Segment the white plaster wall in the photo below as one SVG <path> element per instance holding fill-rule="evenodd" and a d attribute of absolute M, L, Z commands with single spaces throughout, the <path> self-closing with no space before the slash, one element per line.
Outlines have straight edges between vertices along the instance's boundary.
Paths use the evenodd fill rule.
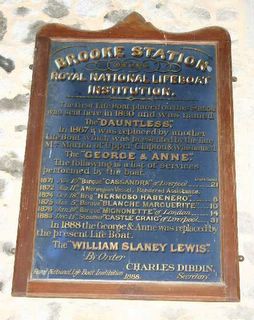
<path fill-rule="evenodd" d="M 253 98 L 254 88 L 253 82 L 254 64 L 254 0 L 148 0 L 144 1 L 128 0 L 51 0 L 47 1 L 37 0 L 24 1 L 18 0 L 0 0 L 0 159 L 0 320 L 88 320 L 126 319 L 165 320 L 254 320 L 254 208 L 253 204 L 254 194 L 253 180 L 254 176 L 254 102 Z M 238 212 L 239 234 L 239 253 L 245 256 L 245 261 L 240 264 L 241 278 L 241 303 L 234 303 L 152 302 L 136 301 L 53 299 L 11 298 L 11 287 L 19 209 L 19 203 L 22 173 L 22 164 L 25 146 L 28 106 L 31 78 L 31 71 L 29 67 L 33 60 L 34 35 L 37 29 L 46 22 L 57 22 L 85 29 L 102 29 L 110 27 L 132 11 L 137 11 L 157 27 L 167 31 L 176 32 L 190 31 L 199 28 L 214 25 L 225 27 L 231 34 L 232 44 L 233 74 L 238 77 L 238 82 L 234 84 L 234 105 Z"/>

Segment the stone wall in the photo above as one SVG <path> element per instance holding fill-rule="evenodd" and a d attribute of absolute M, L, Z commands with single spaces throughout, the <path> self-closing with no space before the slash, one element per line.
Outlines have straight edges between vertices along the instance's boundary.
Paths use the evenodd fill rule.
<path fill-rule="evenodd" d="M 254 169 L 252 160 L 254 156 L 253 128 L 254 120 L 254 100 L 252 95 L 254 91 L 252 80 L 254 68 L 254 0 L 149 0 L 143 1 L 125 0 L 51 0 L 47 1 L 37 0 L 24 1 L 0 0 L 0 109 L 1 113 L 0 132 L 0 296 L 0 320 L 92 320 L 121 319 L 202 320 L 249 320 L 254 319 L 254 231 L 253 185 Z M 29 67 L 33 61 L 34 40 L 36 31 L 46 23 L 62 23 L 78 28 L 92 30 L 108 28 L 133 11 L 137 11 L 158 28 L 172 32 L 183 32 L 213 25 L 219 25 L 229 30 L 232 40 L 233 73 L 239 80 L 234 85 L 234 103 L 236 158 L 238 213 L 239 233 L 239 253 L 245 257 L 245 261 L 240 264 L 241 278 L 241 303 L 151 302 L 137 301 L 114 301 L 100 300 L 11 298 L 11 287 L 17 227 L 18 223 L 20 193 L 22 178 L 22 165 L 25 147 L 29 97 L 32 71 Z"/>

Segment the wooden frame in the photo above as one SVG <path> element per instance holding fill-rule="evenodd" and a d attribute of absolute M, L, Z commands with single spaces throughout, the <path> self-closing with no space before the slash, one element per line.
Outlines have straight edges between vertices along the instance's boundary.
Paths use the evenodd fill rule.
<path fill-rule="evenodd" d="M 225 30 L 218 27 L 211 27 L 191 32 L 178 34 L 168 33 L 157 29 L 147 22 L 137 13 L 133 13 L 124 20 L 110 29 L 99 31 L 82 31 L 74 30 L 63 25 L 51 24 L 44 26 L 37 35 L 34 63 L 33 82 L 32 87 L 26 151 L 22 191 L 20 215 L 12 295 L 17 296 L 72 297 L 101 298 L 114 298 L 168 300 L 217 301 L 239 301 L 239 287 L 238 264 L 236 205 L 235 186 L 234 155 L 233 122 L 232 97 L 231 49 L 230 36 Z M 36 209 L 42 148 L 42 142 L 47 89 L 47 72 L 48 68 L 50 43 L 51 39 L 60 39 L 99 40 L 104 39 L 108 41 L 143 41 L 155 40 L 161 43 L 168 41 L 184 41 L 196 44 L 204 42 L 215 44 L 217 49 L 218 67 L 217 73 L 218 101 L 219 176 L 220 182 L 220 193 L 222 217 L 221 228 L 222 264 L 223 282 L 218 284 L 214 283 L 204 284 L 163 282 L 159 283 L 125 282 L 82 281 L 78 282 L 64 281 L 36 281 L 30 279 L 33 251 L 34 232 L 36 217 Z"/>

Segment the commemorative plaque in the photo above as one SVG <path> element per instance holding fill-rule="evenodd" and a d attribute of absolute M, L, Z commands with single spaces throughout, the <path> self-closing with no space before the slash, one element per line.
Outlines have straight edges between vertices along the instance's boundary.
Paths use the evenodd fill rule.
<path fill-rule="evenodd" d="M 27 141 L 13 287 L 13 295 L 24 296 L 148 299 L 169 300 L 239 301 L 239 295 L 233 132 L 230 38 L 225 30 L 215 27 L 180 34 L 166 33 L 155 28 L 138 14 L 134 13 L 113 28 L 97 32 L 74 30 L 62 25 L 52 24 L 43 27 L 37 35 Z"/>

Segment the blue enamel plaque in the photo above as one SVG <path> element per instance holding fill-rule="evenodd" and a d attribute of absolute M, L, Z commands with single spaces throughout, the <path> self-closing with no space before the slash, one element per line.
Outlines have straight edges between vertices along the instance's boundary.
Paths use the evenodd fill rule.
<path fill-rule="evenodd" d="M 204 283 L 221 281 L 220 210 L 219 206 L 216 74 L 216 51 L 213 45 L 137 43 L 71 42 L 53 41 L 51 45 L 41 169 L 38 199 L 32 275 L 32 279 L 52 280 L 155 281 L 194 282 Z"/>

